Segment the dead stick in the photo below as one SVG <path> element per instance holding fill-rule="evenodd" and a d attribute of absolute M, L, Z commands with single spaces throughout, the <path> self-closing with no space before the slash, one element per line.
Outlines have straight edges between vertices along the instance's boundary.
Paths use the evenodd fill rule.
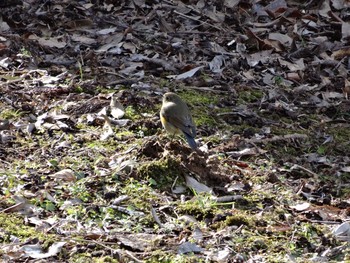
<path fill-rule="evenodd" d="M 204 21 L 202 21 L 196 18 L 183 14 L 175 10 L 174 9 L 174 13 L 175 13 L 186 18 L 199 22 L 203 24 L 205 24 L 216 29 L 221 31 L 221 30 L 225 31 L 223 29 L 209 23 Z"/>

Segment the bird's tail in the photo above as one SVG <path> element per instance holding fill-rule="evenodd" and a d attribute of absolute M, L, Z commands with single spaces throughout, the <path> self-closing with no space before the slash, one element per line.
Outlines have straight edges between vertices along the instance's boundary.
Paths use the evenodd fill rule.
<path fill-rule="evenodd" d="M 188 143 L 192 149 L 196 149 L 197 148 L 197 144 L 194 139 L 193 137 L 186 133 L 184 133 L 185 136 Z"/>

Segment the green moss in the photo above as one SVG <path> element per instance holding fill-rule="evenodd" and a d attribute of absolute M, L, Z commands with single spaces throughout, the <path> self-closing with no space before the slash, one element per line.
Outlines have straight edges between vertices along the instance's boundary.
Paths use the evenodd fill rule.
<path fill-rule="evenodd" d="M 191 199 L 184 202 L 179 203 L 177 209 L 179 214 L 189 214 L 195 217 L 200 220 L 204 218 L 211 217 L 215 214 L 219 213 L 220 209 L 218 207 L 216 203 L 212 198 L 212 195 L 207 193 L 202 193 L 196 194 L 195 192 L 195 196 Z"/>
<path fill-rule="evenodd" d="M 128 147 L 128 145 L 124 143 L 120 145 L 120 142 L 114 138 L 113 139 L 112 137 L 108 139 L 103 141 L 99 140 L 96 140 L 96 139 L 86 143 L 86 146 L 91 149 L 100 151 L 105 152 L 112 153 L 116 151 L 116 149 L 124 149 Z M 123 130 L 122 130 L 115 134 L 117 139 L 121 139 L 126 137 L 130 137 L 130 135 L 134 135 L 131 132 Z"/>
<path fill-rule="evenodd" d="M 0 119 L 16 120 L 23 115 L 23 112 L 19 111 L 20 110 L 15 110 L 3 109 L 0 114 Z"/>
<path fill-rule="evenodd" d="M 350 145 L 349 141 L 350 135 L 350 129 L 342 127 L 334 126 L 332 127 L 327 129 L 327 133 L 332 136 L 333 136 L 333 140 L 331 143 L 327 143 L 328 147 L 326 153 L 331 154 L 350 152 Z"/>
<path fill-rule="evenodd" d="M 91 263 L 95 262 L 95 260 L 91 255 L 90 253 L 76 253 L 78 254 L 73 254 L 72 257 L 71 257 L 69 262 L 80 263 Z"/>
<path fill-rule="evenodd" d="M 222 140 L 221 136 L 217 135 L 212 135 L 214 136 L 207 137 L 202 139 L 206 142 L 210 142 L 214 144 L 220 144 Z"/>
<path fill-rule="evenodd" d="M 76 85 L 78 86 L 75 86 L 74 92 L 79 93 L 83 93 L 84 91 L 84 90 L 80 85 Z"/>
<path fill-rule="evenodd" d="M 164 189 L 169 189 L 174 182 L 176 178 L 177 178 L 183 175 L 182 172 L 181 165 L 179 161 L 170 157 L 164 159 L 148 162 L 142 165 L 137 169 L 137 173 L 139 177 L 149 180 L 151 184 L 152 184 L 158 188 Z"/>
<path fill-rule="evenodd" d="M 263 96 L 264 96 L 264 92 L 262 90 L 252 89 L 242 89 L 238 91 L 238 104 L 246 104 L 247 102 L 250 103 L 258 101 L 260 101 Z"/>
<path fill-rule="evenodd" d="M 202 106 L 215 105 L 218 103 L 220 96 L 211 93 L 205 92 L 200 92 L 191 90 L 187 90 L 185 91 L 180 91 L 178 92 L 179 96 L 191 106 Z"/>
<path fill-rule="evenodd" d="M 190 90 L 180 91 L 178 93 L 181 98 L 188 104 L 191 110 L 191 113 L 196 124 L 198 126 L 204 125 L 213 126 L 218 124 L 217 119 L 215 112 L 216 110 L 214 106 L 218 104 L 220 97 L 221 96 L 205 92 L 206 93 Z"/>
<path fill-rule="evenodd" d="M 134 121 L 140 119 L 141 117 L 139 113 L 131 106 L 127 106 L 125 109 L 125 113 L 124 117 L 128 119 L 130 119 Z"/>
<path fill-rule="evenodd" d="M 142 183 L 138 181 L 133 178 L 130 178 L 129 180 L 125 182 L 125 186 L 120 190 L 122 194 L 130 196 L 130 201 L 128 201 L 130 210 L 135 208 L 147 211 L 150 211 L 151 206 L 151 202 L 157 202 L 157 201 L 159 197 L 154 191 L 152 187 L 148 184 Z"/>
<path fill-rule="evenodd" d="M 101 258 L 96 259 L 98 258 L 94 258 L 94 262 L 99 263 L 117 263 L 121 262 L 116 259 L 112 259 L 114 258 L 107 256 L 105 256 Z"/>
<path fill-rule="evenodd" d="M 198 263 L 207 262 L 204 258 L 200 258 L 198 255 L 190 254 L 185 254 L 187 255 L 181 254 L 172 253 L 170 254 L 159 250 L 157 251 L 152 252 L 152 256 L 146 260 L 144 261 L 147 263 L 156 263 L 160 262 L 165 263 Z"/>
<path fill-rule="evenodd" d="M 20 54 L 25 57 L 29 58 L 33 56 L 32 55 L 30 51 L 24 47 L 23 46 L 20 50 Z"/>
<path fill-rule="evenodd" d="M 85 181 L 89 179 L 87 177 L 76 182 L 70 189 L 71 192 L 74 197 L 78 198 L 84 202 L 88 202 L 91 201 L 92 196 L 90 191 L 89 190 L 86 186 Z"/>
<path fill-rule="evenodd" d="M 160 78 L 160 80 L 158 84 L 161 89 L 165 87 L 169 86 L 170 83 L 168 79 L 162 78 Z"/>
<path fill-rule="evenodd" d="M 37 238 L 42 241 L 45 241 L 45 244 L 51 243 L 57 240 L 55 236 L 51 234 L 46 233 L 37 231 L 34 227 L 27 226 L 25 221 L 21 218 L 14 214 L 10 214 L 0 213 L 0 229 L 2 229 L 0 237 L 1 242 L 10 242 L 11 236 L 14 236 L 22 241 L 24 241 L 29 238 L 33 239 Z"/>
<path fill-rule="evenodd" d="M 124 139 L 130 137 L 134 136 L 134 133 L 128 130 L 120 130 L 120 131 L 118 130 L 115 134 L 115 135 L 118 141 L 119 140 L 126 140 Z"/>
<path fill-rule="evenodd" d="M 225 223 L 226 225 L 231 226 L 239 226 L 244 225 L 250 227 L 254 225 L 255 225 L 251 215 L 245 214 L 234 214 L 236 215 L 229 216 L 226 218 Z"/>
<path fill-rule="evenodd" d="M 211 127 L 212 127 L 218 124 L 218 123 L 214 117 L 209 115 L 203 114 L 204 113 L 199 111 L 201 110 L 193 110 L 194 114 L 197 114 L 194 116 L 198 116 L 194 120 L 197 127 L 200 126 L 205 125 Z"/>

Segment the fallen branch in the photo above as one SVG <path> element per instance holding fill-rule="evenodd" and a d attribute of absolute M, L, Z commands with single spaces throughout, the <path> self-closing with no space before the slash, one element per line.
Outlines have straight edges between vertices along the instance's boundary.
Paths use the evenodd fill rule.
<path fill-rule="evenodd" d="M 271 138 L 261 139 L 250 139 L 245 142 L 252 143 L 267 143 L 280 141 L 291 140 L 299 139 L 300 140 L 304 140 L 308 138 L 308 136 L 304 134 L 290 134 L 286 135 L 280 136 L 275 136 Z"/>

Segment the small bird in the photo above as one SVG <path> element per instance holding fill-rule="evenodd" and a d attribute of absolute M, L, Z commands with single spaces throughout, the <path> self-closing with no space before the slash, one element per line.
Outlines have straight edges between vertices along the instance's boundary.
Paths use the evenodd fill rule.
<path fill-rule="evenodd" d="M 173 136 L 183 133 L 187 141 L 192 149 L 196 149 L 197 145 L 194 139 L 196 135 L 196 129 L 187 105 L 177 94 L 170 92 L 163 94 L 163 102 L 162 107 L 160 111 L 160 117 L 162 125 L 167 132 Z"/>

